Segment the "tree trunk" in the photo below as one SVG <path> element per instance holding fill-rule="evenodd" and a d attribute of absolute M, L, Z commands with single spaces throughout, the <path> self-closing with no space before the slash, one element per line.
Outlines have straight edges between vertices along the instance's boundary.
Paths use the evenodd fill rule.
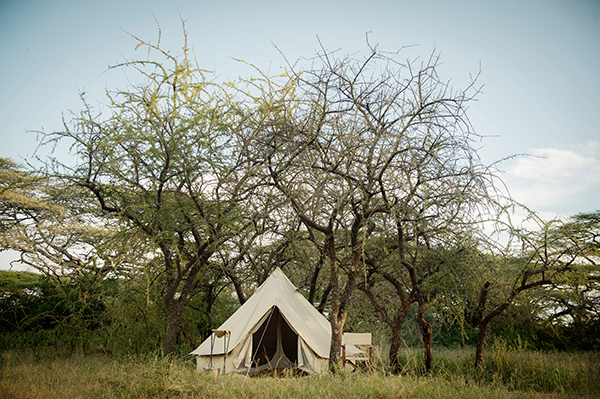
<path fill-rule="evenodd" d="M 354 279 L 352 275 L 348 275 L 348 280 L 341 299 L 335 300 L 335 297 L 332 297 L 332 304 L 329 317 L 332 333 L 332 339 L 330 349 L 329 367 L 331 371 L 335 372 L 339 366 L 339 363 L 341 352 L 343 330 L 348 312 L 350 298 L 354 285 Z"/>
<path fill-rule="evenodd" d="M 236 275 L 232 273 L 228 274 L 230 278 L 230 280 L 234 286 L 238 299 L 240 306 L 245 304 L 244 303 L 246 302 L 246 298 L 242 288 L 242 286 L 239 280 Z"/>
<path fill-rule="evenodd" d="M 312 275 L 309 290 L 308 300 L 314 307 L 315 297 L 315 296 L 317 288 L 318 277 L 322 268 L 324 262 L 324 258 L 322 254 L 322 252 L 319 257 L 319 260 L 316 265 Z"/>
<path fill-rule="evenodd" d="M 322 294 L 319 304 L 316 309 L 320 312 L 319 313 L 323 314 L 328 298 L 329 294 L 331 290 L 331 284 L 329 284 L 325 289 Z"/>
<path fill-rule="evenodd" d="M 425 374 L 431 374 L 432 356 L 432 326 L 424 319 L 425 305 L 423 301 L 419 301 L 419 306 L 417 314 L 417 321 L 420 328 L 424 346 L 424 360 Z"/>
<path fill-rule="evenodd" d="M 342 342 L 343 328 L 344 324 L 336 320 L 335 322 L 331 322 L 331 327 L 332 333 L 330 350 L 329 357 L 329 368 L 331 372 L 336 372 L 340 359 L 339 359 Z M 344 365 L 340 366 L 343 368 Z"/>
<path fill-rule="evenodd" d="M 552 281 L 548 279 L 539 280 L 531 283 L 527 283 L 527 276 L 521 280 L 521 285 L 514 289 L 513 289 L 504 302 L 499 305 L 486 315 L 485 312 L 487 297 L 491 284 L 488 282 L 485 283 L 480 292 L 480 296 L 478 304 L 478 310 L 477 327 L 479 331 L 476 349 L 475 364 L 476 369 L 480 367 L 483 360 L 483 353 L 486 339 L 490 328 L 489 325 L 492 319 L 500 314 L 510 306 L 519 293 L 530 289 L 548 284 Z"/>
<path fill-rule="evenodd" d="M 483 359 L 483 352 L 486 338 L 489 331 L 489 322 L 491 321 L 491 317 L 485 317 L 485 310 L 487 298 L 488 293 L 491 285 L 490 282 L 486 282 L 481 289 L 479 298 L 478 303 L 478 307 L 477 311 L 478 313 L 477 326 L 479 331 L 478 335 L 478 339 L 476 348 L 475 363 L 475 369 L 479 368 Z"/>
<path fill-rule="evenodd" d="M 402 346 L 402 341 L 401 332 L 402 322 L 398 328 L 391 328 L 391 344 L 389 354 L 390 369 L 392 374 L 399 374 L 401 370 L 399 359 L 399 353 Z"/>
<path fill-rule="evenodd" d="M 411 304 L 411 300 L 403 300 L 403 303 L 392 323 L 388 322 L 392 320 L 386 318 L 391 329 L 391 344 L 389 354 L 390 369 L 392 374 L 399 374 L 401 370 L 399 359 L 399 354 L 403 341 L 401 334 L 402 327 L 407 313 Z"/>
<path fill-rule="evenodd" d="M 369 288 L 366 282 L 361 283 L 356 287 L 366 294 L 374 308 L 379 314 L 384 322 L 390 327 L 391 333 L 391 344 L 389 354 L 389 363 L 392 374 L 399 374 L 401 370 L 399 362 L 399 354 L 403 341 L 401 335 L 401 330 L 410 307 L 416 300 L 414 290 L 408 297 L 404 294 L 402 284 L 394 277 L 387 273 L 383 273 L 385 279 L 395 287 L 401 302 L 401 305 L 398 310 L 394 319 L 390 318 L 385 308 L 378 302 L 376 297 Z"/>
<path fill-rule="evenodd" d="M 177 338 L 178 334 L 178 329 L 182 313 L 183 307 L 180 302 L 171 302 L 165 304 L 167 322 L 163 352 L 163 354 L 165 357 L 173 355 L 176 349 Z"/>
<path fill-rule="evenodd" d="M 197 325 L 202 341 L 207 338 L 212 334 L 212 308 L 216 299 L 214 292 L 214 285 L 207 285 L 204 298 L 204 311 L 206 315 L 206 322 L 202 324 L 198 323 Z"/>
<path fill-rule="evenodd" d="M 349 272 L 347 276 L 347 281 L 342 293 L 338 285 L 337 290 L 337 295 L 332 295 L 332 303 L 330 317 L 330 321 L 332 332 L 332 339 L 330 349 L 330 355 L 329 366 L 330 370 L 335 372 L 338 366 L 341 350 L 343 330 L 349 309 L 351 296 L 355 286 L 355 273 Z M 345 367 L 342 363 L 341 368 Z M 336 288 L 332 288 L 332 292 Z"/>
<path fill-rule="evenodd" d="M 338 270 L 335 249 L 335 239 L 333 234 L 329 234 L 326 240 L 326 247 L 330 264 L 331 305 L 329 317 L 331 328 L 331 340 L 329 356 L 329 367 L 330 371 L 335 372 L 338 365 L 342 341 L 342 336 L 344 323 L 340 317 L 340 295 L 338 275 Z"/>
<path fill-rule="evenodd" d="M 483 355 L 485 342 L 489 331 L 489 322 L 481 322 L 478 326 L 479 333 L 478 334 L 478 339 L 476 348 L 475 361 L 475 369 L 477 369 L 481 366 L 483 359 Z"/>

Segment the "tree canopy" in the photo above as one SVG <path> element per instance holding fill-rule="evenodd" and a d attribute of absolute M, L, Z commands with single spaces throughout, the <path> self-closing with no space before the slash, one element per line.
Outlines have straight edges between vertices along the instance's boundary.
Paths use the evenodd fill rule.
<path fill-rule="evenodd" d="M 367 43 L 365 55 L 345 55 L 322 48 L 307 64 L 289 66 L 280 76 L 254 69 L 255 77 L 220 83 L 198 65 L 186 42 L 178 55 L 138 38 L 138 46 L 147 50 L 148 57 L 115 65 L 129 74 L 130 85 L 107 91 L 104 107 L 95 107 L 82 95 L 82 110 L 65 120 L 63 130 L 43 134 L 43 144 L 68 143 L 73 159 L 47 158 L 44 170 L 29 171 L 1 158 L 0 163 L 0 207 L 1 247 L 20 251 L 22 261 L 48 276 L 44 290 L 59 303 L 78 303 L 60 314 L 90 320 L 99 315 L 104 324 L 81 324 L 81 328 L 106 331 L 125 327 L 127 318 L 138 318 L 137 338 L 143 330 L 156 331 L 156 320 L 163 320 L 162 351 L 172 356 L 183 341 L 192 346 L 205 337 L 277 267 L 283 267 L 307 298 L 328 317 L 333 331 L 329 356 L 331 369 L 336 370 L 346 320 L 351 313 L 365 310 L 356 303 L 359 290 L 388 334 L 390 371 L 400 372 L 398 359 L 406 316 L 413 315 L 425 349 L 425 371 L 431 369 L 434 327 L 431 316 L 471 322 L 479 335 L 476 363 L 481 362 L 483 347 L 493 319 L 516 302 L 526 291 L 544 296 L 538 306 L 553 310 L 554 321 L 570 315 L 575 320 L 597 321 L 598 212 L 576 215 L 568 220 L 543 221 L 533 214 L 534 228 L 520 228 L 507 224 L 504 239 L 492 238 L 485 230 L 512 206 L 493 165 L 486 165 L 477 154 L 480 137 L 471 126 L 466 110 L 480 92 L 476 78 L 464 88 L 455 88 L 439 76 L 440 57 L 436 52 L 422 61 L 401 60 L 402 52 L 389 53 Z M 15 287 L 15 298 L 25 298 Z"/>

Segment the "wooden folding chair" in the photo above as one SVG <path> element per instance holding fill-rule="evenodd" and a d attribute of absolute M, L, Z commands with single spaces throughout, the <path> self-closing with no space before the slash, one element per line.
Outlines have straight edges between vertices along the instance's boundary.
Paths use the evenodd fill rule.
<path fill-rule="evenodd" d="M 355 372 L 359 362 L 365 362 L 370 367 L 372 364 L 372 340 L 371 333 L 343 333 L 342 340 L 342 364 L 344 368 L 346 364 L 350 364 L 353 368 L 354 373 Z M 360 353 L 346 357 L 346 345 L 352 345 L 366 347 L 368 347 L 368 353 Z"/>

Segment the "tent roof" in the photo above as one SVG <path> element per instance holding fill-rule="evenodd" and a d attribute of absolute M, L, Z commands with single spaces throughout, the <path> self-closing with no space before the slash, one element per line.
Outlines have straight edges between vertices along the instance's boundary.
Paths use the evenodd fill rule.
<path fill-rule="evenodd" d="M 320 358 L 328 358 L 331 339 L 331 327 L 327 319 L 314 308 L 289 280 L 278 267 L 246 302 L 228 319 L 217 329 L 231 331 L 229 351 L 235 348 L 250 332 L 257 323 L 270 311 L 273 306 L 277 306 L 285 319 L 291 327 L 309 346 Z M 195 350 L 190 354 L 199 355 L 211 355 L 211 341 L 209 337 Z M 213 354 L 222 354 L 224 350 L 221 338 L 214 343 Z"/>

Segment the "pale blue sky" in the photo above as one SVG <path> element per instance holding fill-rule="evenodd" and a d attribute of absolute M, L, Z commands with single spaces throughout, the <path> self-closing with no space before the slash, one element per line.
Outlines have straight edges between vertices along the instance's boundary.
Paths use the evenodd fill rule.
<path fill-rule="evenodd" d="M 183 44 L 177 7 L 187 22 L 190 42 L 202 67 L 216 70 L 224 79 L 250 75 L 252 71 L 232 59 L 240 58 L 264 68 L 284 66 L 284 60 L 275 48 L 274 43 L 291 59 L 313 56 L 318 46 L 316 35 L 330 49 L 340 48 L 349 53 L 365 50 L 365 33 L 370 32 L 370 41 L 389 51 L 408 45 L 419 45 L 406 51 L 406 55 L 427 57 L 435 47 L 442 56 L 441 76 L 460 88 L 481 68 L 480 83 L 485 86 L 478 102 L 472 105 L 469 114 L 477 133 L 495 137 L 483 140 L 481 152 L 484 161 L 489 162 L 514 154 L 529 153 L 540 157 L 520 159 L 504 164 L 504 178 L 514 197 L 548 217 L 600 209 L 600 62 L 600 0 L 491 1 L 352 1 L 306 1 L 108 0 L 92 2 L 77 0 L 0 0 L 0 156 L 16 159 L 31 156 L 36 146 L 36 136 L 26 130 L 52 131 L 61 127 L 61 112 L 80 109 L 79 90 L 87 90 L 91 101 L 103 101 L 103 88 L 124 84 L 122 71 L 104 73 L 108 67 L 129 58 L 143 57 L 133 51 L 135 43 L 124 31 L 148 40 L 156 39 L 157 28 L 149 6 L 161 24 L 164 47 L 177 51 Z"/>

